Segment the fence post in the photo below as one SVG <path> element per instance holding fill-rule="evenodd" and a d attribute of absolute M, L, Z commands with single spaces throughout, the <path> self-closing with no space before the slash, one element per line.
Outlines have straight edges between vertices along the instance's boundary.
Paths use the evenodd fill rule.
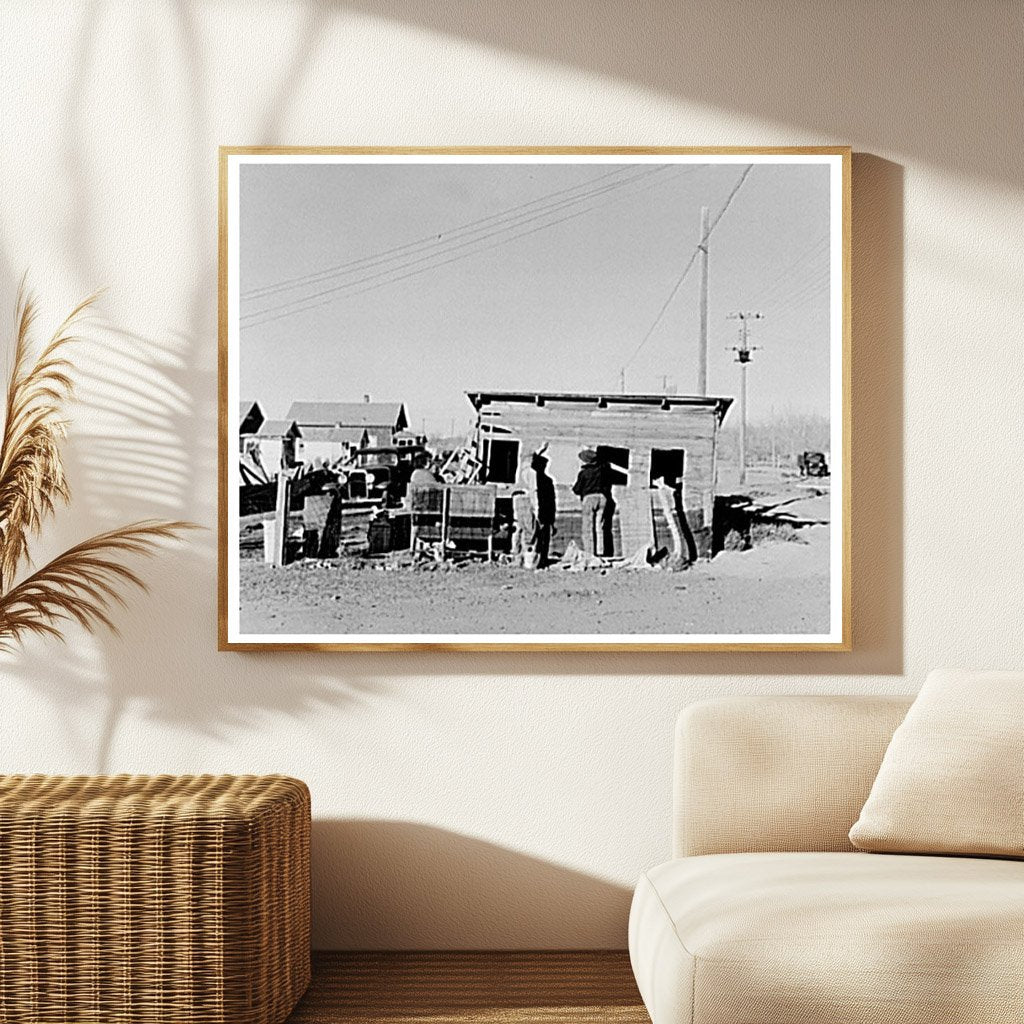
<path fill-rule="evenodd" d="M 450 527 L 451 493 L 451 486 L 446 486 L 443 491 L 441 529 L 441 559 L 446 561 L 447 555 L 447 549 Z"/>
<path fill-rule="evenodd" d="M 288 517 L 290 501 L 291 479 L 282 467 L 278 471 L 275 513 L 275 530 L 273 560 L 273 565 L 277 567 L 284 566 L 286 559 L 288 524 Z"/>

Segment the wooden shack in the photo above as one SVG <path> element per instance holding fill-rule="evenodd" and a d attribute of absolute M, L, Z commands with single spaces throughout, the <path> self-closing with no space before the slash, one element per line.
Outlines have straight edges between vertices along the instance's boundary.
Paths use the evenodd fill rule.
<path fill-rule="evenodd" d="M 562 549 L 573 534 L 573 515 L 578 519 L 580 502 L 571 489 L 580 467 L 579 451 L 592 447 L 613 468 L 613 494 L 619 507 L 635 508 L 641 492 L 650 492 L 653 515 L 658 516 L 657 484 L 660 480 L 675 490 L 700 554 L 709 552 L 716 479 L 716 458 L 719 429 L 733 399 L 722 397 L 608 393 L 470 392 L 466 394 L 477 412 L 476 446 L 483 481 L 499 485 L 499 493 L 510 494 L 531 454 L 547 445 L 548 473 L 555 481 Z M 616 525 L 616 553 L 621 555 L 620 530 Z"/>

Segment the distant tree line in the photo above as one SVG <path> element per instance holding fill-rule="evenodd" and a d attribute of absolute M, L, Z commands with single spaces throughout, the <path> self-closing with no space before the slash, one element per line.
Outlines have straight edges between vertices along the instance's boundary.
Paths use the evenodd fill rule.
<path fill-rule="evenodd" d="M 830 452 L 830 420 L 824 415 L 788 412 L 779 414 L 767 421 L 748 423 L 746 440 L 748 465 L 763 464 L 795 467 L 797 457 L 804 451 Z M 739 450 L 739 423 L 738 410 L 732 409 L 720 433 L 718 454 L 721 462 L 738 464 Z"/>

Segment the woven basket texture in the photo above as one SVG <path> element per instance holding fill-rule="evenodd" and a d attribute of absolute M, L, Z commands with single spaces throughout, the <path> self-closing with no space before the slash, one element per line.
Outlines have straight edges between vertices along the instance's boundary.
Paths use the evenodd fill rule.
<path fill-rule="evenodd" d="M 0 1023 L 9 1024 L 278 1024 L 286 1019 L 310 980 L 310 797 L 304 783 L 282 776 L 122 776 L 92 777 L 0 776 Z"/>

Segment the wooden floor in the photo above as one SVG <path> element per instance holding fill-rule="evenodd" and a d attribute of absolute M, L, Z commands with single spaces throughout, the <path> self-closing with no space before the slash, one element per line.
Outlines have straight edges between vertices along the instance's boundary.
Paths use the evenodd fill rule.
<path fill-rule="evenodd" d="M 386 1024 L 578 1024 L 650 1024 L 635 987 L 626 952 L 598 951 L 594 952 L 376 953 L 315 953 L 312 985 L 287 1024 L 342 1024 L 347 1021 Z"/>

